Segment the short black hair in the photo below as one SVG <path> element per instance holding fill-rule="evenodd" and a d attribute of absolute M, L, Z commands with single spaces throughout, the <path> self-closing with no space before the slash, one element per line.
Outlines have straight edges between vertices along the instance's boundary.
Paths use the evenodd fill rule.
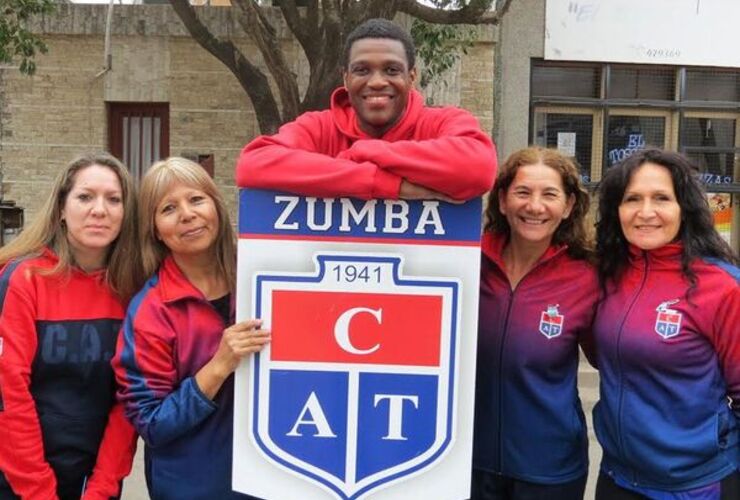
<path fill-rule="evenodd" d="M 343 49 L 341 63 L 343 69 L 347 69 L 349 61 L 349 56 L 351 48 L 355 41 L 362 39 L 371 38 L 390 39 L 399 41 L 403 44 L 409 70 L 415 67 L 415 45 L 411 36 L 406 30 L 393 22 L 382 18 L 373 18 L 364 22 L 358 26 L 347 36 Z"/>

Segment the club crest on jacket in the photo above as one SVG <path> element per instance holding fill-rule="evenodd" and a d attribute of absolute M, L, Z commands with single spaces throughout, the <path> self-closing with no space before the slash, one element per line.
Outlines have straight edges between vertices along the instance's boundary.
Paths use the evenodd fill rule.
<path fill-rule="evenodd" d="M 548 305 L 547 310 L 542 312 L 539 325 L 539 332 L 548 338 L 553 338 L 558 336 L 562 333 L 564 325 L 564 315 L 561 315 L 558 310 L 559 304 L 554 305 Z"/>
<path fill-rule="evenodd" d="M 664 338 L 670 338 L 679 334 L 682 320 L 682 313 L 669 308 L 680 301 L 677 299 L 662 302 L 656 309 L 657 313 L 655 327 L 655 331 Z"/>

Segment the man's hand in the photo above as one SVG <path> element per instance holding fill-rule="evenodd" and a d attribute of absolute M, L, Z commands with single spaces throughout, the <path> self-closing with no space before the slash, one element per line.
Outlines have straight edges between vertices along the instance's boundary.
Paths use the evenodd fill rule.
<path fill-rule="evenodd" d="M 455 200 L 444 194 L 413 183 L 403 179 L 400 186 L 399 195 L 399 199 L 412 200 L 438 200 L 456 204 L 461 204 L 465 202 L 462 200 Z"/>

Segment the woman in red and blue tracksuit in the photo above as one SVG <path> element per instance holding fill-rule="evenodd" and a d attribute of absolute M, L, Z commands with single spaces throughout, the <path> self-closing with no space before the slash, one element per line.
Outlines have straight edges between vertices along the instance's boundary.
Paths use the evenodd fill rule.
<path fill-rule="evenodd" d="M 572 161 L 555 150 L 528 148 L 515 153 L 506 161 L 490 195 L 482 251 L 472 498 L 490 500 L 544 499 L 551 500 L 575 500 L 583 497 L 588 467 L 588 447 L 586 425 L 577 389 L 579 345 L 589 346 L 590 331 L 598 292 L 596 272 L 589 259 L 591 253 L 585 225 L 590 197 L 581 186 L 579 173 Z"/>
<path fill-rule="evenodd" d="M 232 292 L 235 279 L 235 240 L 224 202 L 213 181 L 199 165 L 182 158 L 170 158 L 152 165 L 142 181 L 140 200 L 140 228 L 145 270 L 154 274 L 129 305 L 113 365 L 120 388 L 118 395 L 125 408 L 125 413 L 146 443 L 145 456 L 147 487 L 152 500 L 179 499 L 199 500 L 251 498 L 231 491 L 232 452 L 233 372 L 242 358 L 261 349 L 269 339 L 269 333 L 259 330 L 259 322 L 254 320 L 234 324 Z"/>
<path fill-rule="evenodd" d="M 738 432 L 740 427 L 740 293 L 738 259 L 715 230 L 706 197 L 689 161 L 680 154 L 654 149 L 641 151 L 609 170 L 601 184 L 597 246 L 604 297 L 598 308 L 594 329 L 598 365 L 601 379 L 600 400 L 594 411 L 594 427 L 604 452 L 596 496 L 600 500 L 614 500 L 647 498 L 663 500 L 737 500 L 740 496 Z"/>
<path fill-rule="evenodd" d="M 135 230 L 136 211 L 134 186 L 125 166 L 108 154 L 89 154 L 78 157 L 61 170 L 43 207 L 35 218 L 16 239 L 0 249 L 0 499 L 106 500 L 120 496 L 122 479 L 131 471 L 137 436 L 115 400 L 115 381 L 110 361 L 113 356 L 127 300 L 140 285 Z"/>

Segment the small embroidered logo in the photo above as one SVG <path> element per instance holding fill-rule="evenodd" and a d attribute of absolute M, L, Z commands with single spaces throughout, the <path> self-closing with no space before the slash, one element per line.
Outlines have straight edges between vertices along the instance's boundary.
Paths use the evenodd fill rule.
<path fill-rule="evenodd" d="M 564 316 L 559 313 L 558 309 L 559 305 L 555 304 L 556 305 L 548 305 L 547 310 L 542 312 L 538 331 L 548 338 L 553 338 L 558 336 L 562 333 L 564 325 Z"/>
<path fill-rule="evenodd" d="M 655 331 L 664 338 L 670 338 L 679 334 L 682 320 L 682 313 L 679 312 L 670 308 L 670 306 L 679 302 L 678 298 L 673 300 L 663 302 L 656 308 L 657 314 L 655 326 Z"/>

